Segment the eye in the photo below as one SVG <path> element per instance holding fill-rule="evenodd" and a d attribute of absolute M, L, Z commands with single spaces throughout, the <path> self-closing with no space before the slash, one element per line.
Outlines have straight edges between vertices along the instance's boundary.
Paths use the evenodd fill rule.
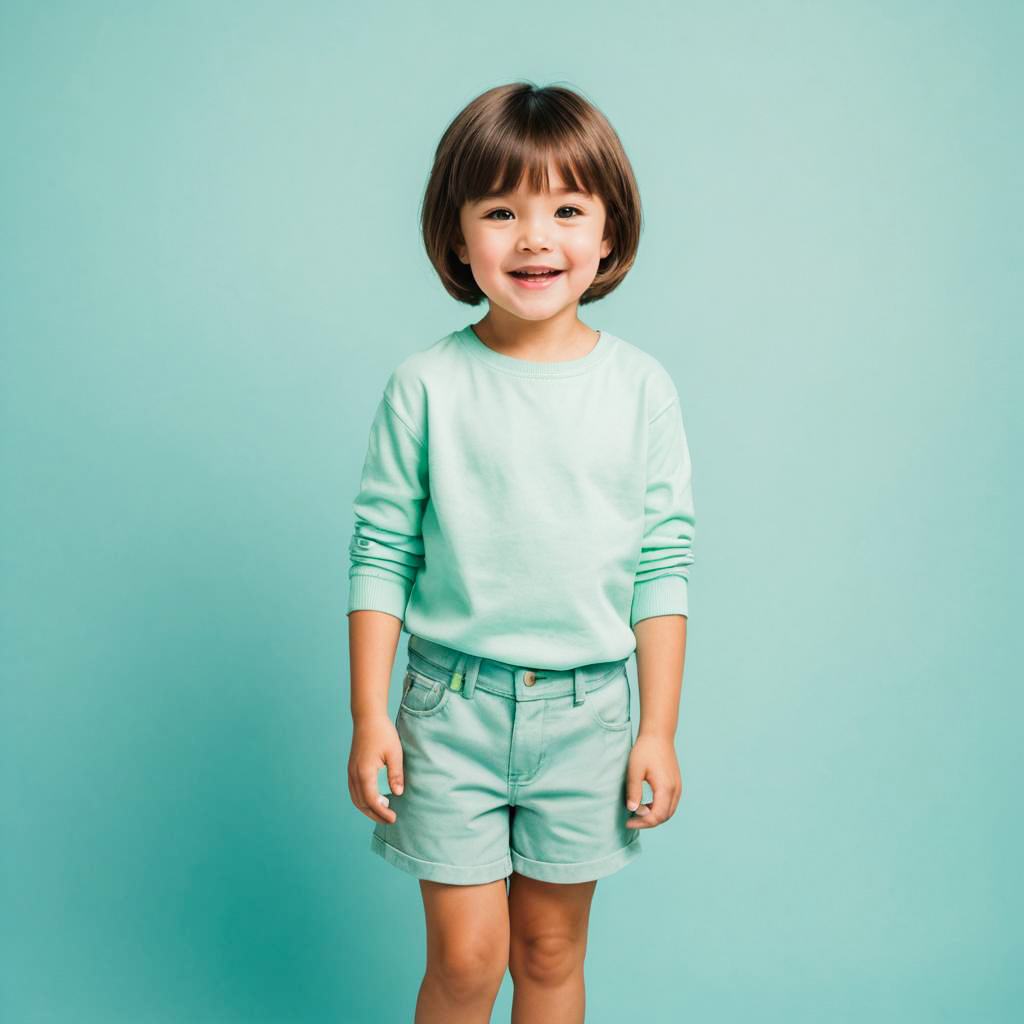
<path fill-rule="evenodd" d="M 483 219 L 491 219 L 504 220 L 507 218 L 501 217 L 495 217 L 496 214 L 503 214 L 507 213 L 511 216 L 511 211 L 505 208 L 500 208 L 488 212 Z M 559 208 L 558 212 L 565 210 L 573 211 L 576 214 L 582 216 L 584 211 L 574 206 L 565 205 Z M 576 219 L 571 217 L 564 217 L 558 219 Z"/>

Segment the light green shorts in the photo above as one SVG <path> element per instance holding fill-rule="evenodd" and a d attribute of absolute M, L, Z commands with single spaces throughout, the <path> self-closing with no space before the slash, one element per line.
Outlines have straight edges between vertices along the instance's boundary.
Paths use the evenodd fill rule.
<path fill-rule="evenodd" d="M 626 771 L 633 740 L 630 691 L 625 659 L 560 671 L 531 669 L 475 657 L 411 634 L 402 696 L 395 722 L 403 747 L 404 793 L 387 795 L 397 821 L 375 825 L 370 848 L 393 865 L 417 877 L 452 884 L 479 884 L 506 877 L 513 871 L 543 881 L 570 883 L 596 879 L 613 873 L 640 854 L 639 830 L 626 828 Z"/>

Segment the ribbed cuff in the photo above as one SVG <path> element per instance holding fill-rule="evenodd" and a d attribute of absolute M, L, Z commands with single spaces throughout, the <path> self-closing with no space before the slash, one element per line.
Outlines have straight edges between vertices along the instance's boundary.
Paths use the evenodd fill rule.
<path fill-rule="evenodd" d="M 358 572 L 350 577 L 348 608 L 348 612 L 356 610 L 377 610 L 391 614 L 404 621 L 408 597 L 412 589 L 395 580 Z"/>
<path fill-rule="evenodd" d="M 688 615 L 688 579 L 678 574 L 672 574 L 635 584 L 630 617 L 630 626 L 643 619 L 656 616 L 673 614 Z"/>

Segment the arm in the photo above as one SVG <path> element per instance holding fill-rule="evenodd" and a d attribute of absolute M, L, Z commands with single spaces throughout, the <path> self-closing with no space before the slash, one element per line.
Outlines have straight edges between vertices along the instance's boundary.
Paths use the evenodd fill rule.
<path fill-rule="evenodd" d="M 636 570 L 630 621 L 632 628 L 641 620 L 657 616 L 688 614 L 688 588 L 690 568 L 694 560 L 695 516 L 692 483 L 692 466 L 678 399 L 673 386 L 670 401 L 648 424 L 646 463 L 646 486 L 642 544 Z"/>
<path fill-rule="evenodd" d="M 385 612 L 366 609 L 349 612 L 349 632 L 351 695 L 351 713 L 354 725 L 358 727 L 362 722 L 379 717 L 388 718 L 388 691 L 403 620 Z"/>
<path fill-rule="evenodd" d="M 398 818 L 380 791 L 378 778 L 381 767 L 386 768 L 389 788 L 392 793 L 402 793 L 404 756 L 397 730 L 388 713 L 388 691 L 402 620 L 389 613 L 373 610 L 352 610 L 348 615 L 351 670 L 351 708 L 353 727 L 347 773 L 350 796 L 355 807 L 375 822 L 392 824 Z"/>
<path fill-rule="evenodd" d="M 403 754 L 399 738 L 388 712 L 388 690 L 408 599 L 425 555 L 420 523 L 428 498 L 426 447 L 408 415 L 400 413 L 390 400 L 387 389 L 374 417 L 359 492 L 354 504 L 355 528 L 349 547 L 351 560 L 348 602 L 352 730 L 353 734 L 348 770 L 350 795 L 357 808 L 376 822 L 394 822 L 395 818 L 378 788 L 378 770 L 386 766 L 391 792 L 402 792 Z"/>
<path fill-rule="evenodd" d="M 407 603 L 419 569 L 424 563 L 424 547 L 421 530 L 422 516 L 429 497 L 426 448 L 417 432 L 384 394 L 378 406 L 370 432 L 358 496 L 354 503 L 355 525 L 349 548 L 350 557 L 348 606 L 353 720 L 373 711 L 387 713 L 387 692 Z"/>
<path fill-rule="evenodd" d="M 349 610 L 370 609 L 388 613 L 402 621 L 417 572 L 424 563 L 424 547 L 421 530 L 422 516 L 429 497 L 426 445 L 416 430 L 391 402 L 386 391 L 378 406 L 370 432 L 359 492 L 354 503 L 355 525 L 349 548 L 351 563 L 349 574 Z"/>
<path fill-rule="evenodd" d="M 626 823 L 630 827 L 651 827 L 671 818 L 680 799 L 682 784 L 673 741 L 678 719 L 688 621 L 688 589 L 695 525 L 691 463 L 677 395 L 673 386 L 670 401 L 649 423 L 644 535 L 634 588 L 631 623 L 635 635 L 640 712 L 638 732 L 627 770 L 627 808 L 637 813 Z M 645 778 L 655 794 L 650 805 L 641 804 Z"/>
<path fill-rule="evenodd" d="M 677 726 L 682 678 L 684 668 L 687 616 L 672 614 L 649 617 L 635 624 L 633 631 L 637 642 L 636 653 L 641 712 L 638 736 L 649 735 L 659 736 L 672 742 Z"/>

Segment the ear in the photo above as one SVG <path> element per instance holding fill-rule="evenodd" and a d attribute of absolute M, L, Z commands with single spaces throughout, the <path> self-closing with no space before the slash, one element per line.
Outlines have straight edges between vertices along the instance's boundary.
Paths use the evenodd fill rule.
<path fill-rule="evenodd" d="M 468 253 L 468 248 L 465 243 L 461 230 L 456 229 L 452 240 L 451 247 L 461 262 L 469 264 Z"/>
<path fill-rule="evenodd" d="M 600 253 L 600 258 L 603 259 L 609 255 L 613 247 L 611 239 L 606 236 L 601 242 Z"/>

